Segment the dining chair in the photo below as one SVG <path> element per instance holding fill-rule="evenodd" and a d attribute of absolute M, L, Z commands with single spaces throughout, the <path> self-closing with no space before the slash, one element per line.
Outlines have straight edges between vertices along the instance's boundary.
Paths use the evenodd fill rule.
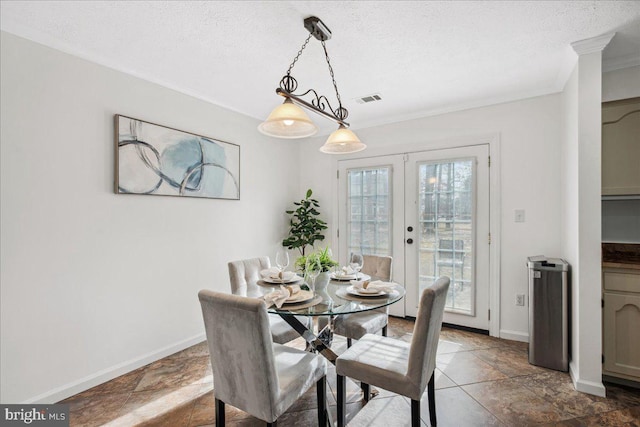
<path fill-rule="evenodd" d="M 343 315 L 335 319 L 334 333 L 343 336 L 347 337 L 347 347 L 351 347 L 353 339 L 359 339 L 368 333 L 376 333 L 381 330 L 383 336 L 387 336 L 388 316 L 388 308 L 383 308 L 360 313 Z M 362 273 L 366 274 L 380 280 L 387 281 L 391 280 L 392 264 L 393 258 L 389 256 L 384 256 L 364 255 L 353 253 L 350 261 L 355 262 L 359 260 L 362 262 Z"/>
<path fill-rule="evenodd" d="M 311 387 L 316 383 L 319 427 L 326 427 L 326 377 L 327 367 L 326 360 L 321 356 L 272 342 L 266 306 L 263 300 L 203 290 L 198 294 L 202 310 L 213 373 L 216 427 L 225 426 L 225 404 L 231 405 L 267 422 L 267 426 L 276 426 L 278 418 Z"/>
<path fill-rule="evenodd" d="M 337 382 L 337 403 L 338 427 L 344 426 L 346 405 L 345 398 L 345 376 L 361 381 L 365 392 L 365 402 L 369 399 L 369 386 L 373 385 L 401 395 L 411 399 L 411 426 L 420 426 L 420 400 L 427 387 L 430 420 L 431 426 L 436 426 L 436 420 L 434 382 L 434 373 L 436 361 L 436 355 L 445 304 L 450 281 L 449 277 L 439 277 L 432 286 L 423 290 L 420 300 L 411 343 L 392 338 L 368 334 L 337 358 L 336 364 Z"/>
<path fill-rule="evenodd" d="M 261 270 L 270 268 L 270 259 L 266 256 L 256 258 L 234 261 L 228 263 L 229 274 L 232 294 L 243 296 L 255 296 L 259 295 L 257 288 L 256 282 L 261 279 L 260 272 Z M 284 344 L 293 340 L 300 336 L 286 321 L 276 314 L 269 314 L 269 320 L 273 341 L 280 344 Z M 305 318 L 300 320 L 306 324 L 309 320 Z"/>

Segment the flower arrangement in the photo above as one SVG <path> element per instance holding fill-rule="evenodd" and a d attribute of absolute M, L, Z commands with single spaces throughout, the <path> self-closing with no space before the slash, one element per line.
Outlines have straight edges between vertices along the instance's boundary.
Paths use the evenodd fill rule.
<path fill-rule="evenodd" d="M 312 265 L 319 266 L 320 272 L 329 272 L 333 267 L 338 265 L 338 262 L 332 259 L 329 248 L 325 247 L 324 249 L 318 249 L 305 256 L 298 257 L 295 263 L 298 270 L 304 273 L 306 269 L 307 264 Z"/>

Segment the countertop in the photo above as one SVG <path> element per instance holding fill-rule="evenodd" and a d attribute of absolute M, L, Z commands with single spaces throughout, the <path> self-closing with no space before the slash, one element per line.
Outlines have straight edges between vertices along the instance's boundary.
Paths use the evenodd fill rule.
<path fill-rule="evenodd" d="M 602 243 L 602 268 L 622 268 L 636 270 L 640 270 L 640 244 L 616 243 Z"/>
<path fill-rule="evenodd" d="M 603 268 L 616 268 L 625 269 L 636 270 L 640 273 L 640 264 L 621 263 L 607 262 L 603 262 L 602 265 Z"/>

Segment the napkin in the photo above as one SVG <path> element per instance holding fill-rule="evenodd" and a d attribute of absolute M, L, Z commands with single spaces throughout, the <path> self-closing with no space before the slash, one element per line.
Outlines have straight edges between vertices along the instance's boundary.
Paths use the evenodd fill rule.
<path fill-rule="evenodd" d="M 352 281 L 353 288 L 357 290 L 361 289 L 374 290 L 390 293 L 395 290 L 396 284 L 392 282 L 385 282 L 378 280 L 369 282 L 367 281 Z"/>
<path fill-rule="evenodd" d="M 284 303 L 291 296 L 300 291 L 300 286 L 298 285 L 285 286 L 281 285 L 279 289 L 276 289 L 269 293 L 263 296 L 268 308 L 274 304 L 277 308 L 281 308 Z"/>
<path fill-rule="evenodd" d="M 337 276 L 346 276 L 355 275 L 356 273 L 356 271 L 349 266 L 343 266 L 341 270 L 336 273 Z"/>
<path fill-rule="evenodd" d="M 280 270 L 275 267 L 271 267 L 273 268 L 265 269 L 261 270 L 260 273 L 261 277 L 276 280 L 282 279 L 284 281 L 289 281 L 293 279 L 296 275 L 294 272 L 284 271 L 281 279 L 280 274 Z"/>

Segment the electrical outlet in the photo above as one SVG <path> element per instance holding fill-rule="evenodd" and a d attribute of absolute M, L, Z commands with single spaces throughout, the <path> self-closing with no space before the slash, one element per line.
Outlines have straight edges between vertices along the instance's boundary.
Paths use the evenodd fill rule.
<path fill-rule="evenodd" d="M 523 294 L 517 294 L 516 297 L 516 306 L 524 306 L 525 304 L 525 295 Z"/>
<path fill-rule="evenodd" d="M 521 209 L 517 209 L 519 210 L 515 210 L 515 222 L 525 222 L 525 210 Z"/>

